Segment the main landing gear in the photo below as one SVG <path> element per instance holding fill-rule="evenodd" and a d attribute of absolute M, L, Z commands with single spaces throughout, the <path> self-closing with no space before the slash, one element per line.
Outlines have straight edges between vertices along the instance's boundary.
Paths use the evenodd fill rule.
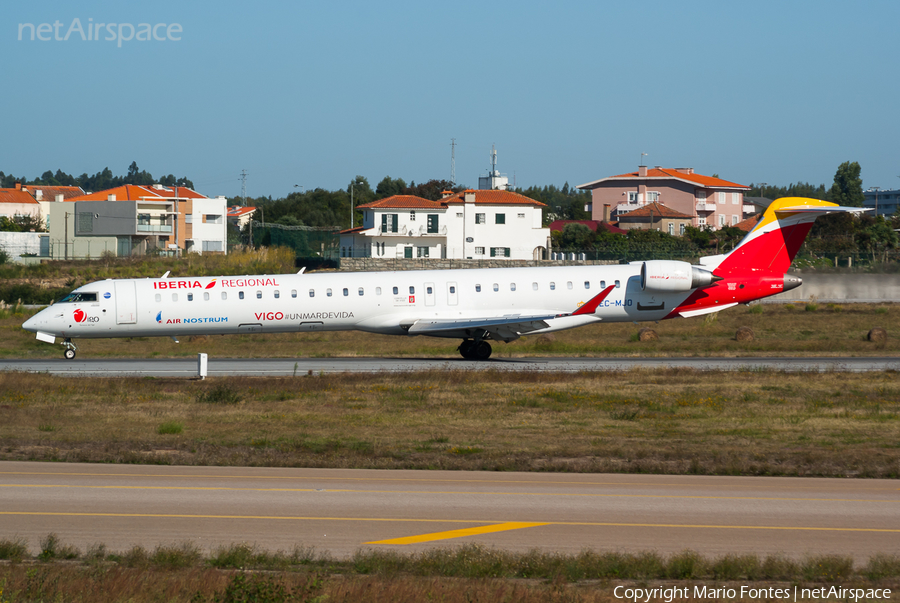
<path fill-rule="evenodd" d="M 463 358 L 470 360 L 486 360 L 491 356 L 492 350 L 491 344 L 483 340 L 478 341 L 470 339 L 466 339 L 460 345 L 458 349 Z"/>
<path fill-rule="evenodd" d="M 71 340 L 71 338 L 65 338 L 61 345 L 67 348 L 64 353 L 64 357 L 68 360 L 73 360 L 76 355 L 76 351 L 77 347 Z"/>

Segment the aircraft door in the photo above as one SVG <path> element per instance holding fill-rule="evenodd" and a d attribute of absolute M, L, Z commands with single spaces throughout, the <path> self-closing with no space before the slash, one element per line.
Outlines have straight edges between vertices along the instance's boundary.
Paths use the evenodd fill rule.
<path fill-rule="evenodd" d="M 435 290 L 434 283 L 425 283 L 424 287 L 425 289 L 425 306 L 435 306 Z"/>
<path fill-rule="evenodd" d="M 447 282 L 447 293 L 448 305 L 455 306 L 458 304 L 458 287 L 456 282 Z"/>
<path fill-rule="evenodd" d="M 136 294 L 134 281 L 119 281 L 115 281 L 116 324 L 132 324 L 136 323 Z"/>

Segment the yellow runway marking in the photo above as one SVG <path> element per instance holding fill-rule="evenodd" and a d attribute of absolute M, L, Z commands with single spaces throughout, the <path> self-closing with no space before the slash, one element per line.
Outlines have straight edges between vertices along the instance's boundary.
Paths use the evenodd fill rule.
<path fill-rule="evenodd" d="M 117 518 L 207 519 L 268 520 L 311 521 L 389 522 L 394 523 L 479 523 L 496 525 L 496 520 L 420 518 L 371 518 L 349 517 L 274 516 L 229 515 L 177 514 L 151 513 L 105 513 L 71 512 L 9 511 L 0 511 L 0 516 L 94 517 Z M 900 529 L 876 528 L 809 527 L 801 526 L 778 526 L 669 524 L 608 522 L 579 522 L 552 521 L 539 524 L 549 526 L 624 527 L 679 528 L 702 529 L 773 530 L 792 531 L 900 533 Z"/>
<path fill-rule="evenodd" d="M 691 484 L 636 482 L 551 481 L 529 480 L 494 480 L 431 478 L 424 479 L 414 478 L 376 478 L 313 476 L 232 475 L 186 474 L 97 473 L 93 472 L 30 472 L 0 471 L 0 475 L 114 477 L 208 479 L 216 479 L 229 480 L 233 479 L 272 480 L 384 482 L 449 483 L 498 484 L 528 484 L 554 486 L 564 485 L 583 486 L 648 487 L 681 487 L 686 488 L 713 487 L 712 483 L 697 483 Z M 868 490 L 893 492 L 900 490 L 892 485 L 886 488 L 861 486 L 855 483 L 839 483 L 832 487 L 851 489 L 855 491 Z M 812 485 L 786 484 L 786 488 L 799 490 L 817 487 Z M 729 488 L 757 488 L 758 484 L 731 484 Z"/>
<path fill-rule="evenodd" d="M 469 536 L 493 533 L 547 525 L 546 523 L 507 522 L 499 524 L 440 532 L 378 541 L 372 541 L 364 544 L 377 544 L 404 545 L 445 540 Z"/>
<path fill-rule="evenodd" d="M 377 494 L 462 495 L 531 496 L 566 497 L 676 499 L 737 500 L 785 501 L 881 503 L 896 503 L 889 499 L 846 499 L 824 498 L 723 496 L 604 493 L 565 493 L 543 492 L 469 491 L 433 491 L 341 489 L 291 488 L 254 488 L 215 486 L 132 486 L 110 485 L 103 486 L 68 484 L 0 484 L 0 488 L 71 488 L 94 489 L 149 490 L 210 491 L 251 491 L 255 492 L 340 493 Z"/>

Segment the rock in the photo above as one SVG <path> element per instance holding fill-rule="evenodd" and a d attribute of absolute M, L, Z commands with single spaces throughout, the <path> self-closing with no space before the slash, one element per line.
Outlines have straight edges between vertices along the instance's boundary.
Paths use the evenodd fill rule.
<path fill-rule="evenodd" d="M 743 326 L 736 331 L 735 338 L 738 341 L 753 341 L 755 337 L 754 333 L 751 327 Z"/>
<path fill-rule="evenodd" d="M 650 341 L 657 341 L 659 338 L 658 334 L 652 329 L 646 327 L 641 329 L 638 334 L 639 341 L 643 342 Z"/>
<path fill-rule="evenodd" d="M 887 333 L 885 329 L 881 327 L 875 327 L 868 332 L 867 336 L 867 340 L 878 343 L 884 343 L 887 338 Z"/>

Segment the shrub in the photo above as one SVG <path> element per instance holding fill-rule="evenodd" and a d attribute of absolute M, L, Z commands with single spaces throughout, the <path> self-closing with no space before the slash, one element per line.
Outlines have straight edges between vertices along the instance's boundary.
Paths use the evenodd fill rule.
<path fill-rule="evenodd" d="M 242 398 L 239 393 L 233 390 L 228 384 L 223 383 L 202 391 L 198 393 L 196 398 L 197 402 L 205 403 L 226 404 L 236 404 L 241 402 Z"/>
<path fill-rule="evenodd" d="M 14 539 L 4 539 L 0 540 L 0 559 L 14 561 L 21 561 L 28 553 L 26 540 L 20 538 Z"/>
<path fill-rule="evenodd" d="M 161 435 L 168 434 L 178 434 L 182 433 L 183 429 L 183 423 L 176 421 L 168 421 L 161 424 L 157 427 L 157 433 Z"/>

